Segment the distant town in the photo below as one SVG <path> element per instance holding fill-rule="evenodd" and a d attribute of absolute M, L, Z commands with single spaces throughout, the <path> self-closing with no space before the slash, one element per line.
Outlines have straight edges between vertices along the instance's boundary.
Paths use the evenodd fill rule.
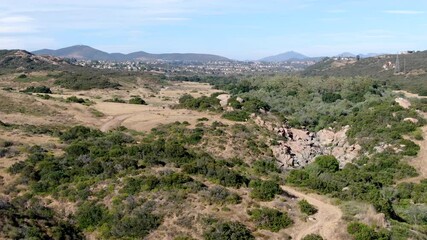
<path fill-rule="evenodd" d="M 172 61 L 125 61 L 121 62 L 89 60 L 77 60 L 73 59 L 69 62 L 76 65 L 102 69 L 131 71 L 152 72 L 166 74 L 198 74 L 221 75 L 256 73 L 281 73 L 301 71 L 307 67 L 315 64 L 317 62 L 313 60 L 298 60 L 282 62 L 238 61 L 220 61 L 198 62 Z"/>

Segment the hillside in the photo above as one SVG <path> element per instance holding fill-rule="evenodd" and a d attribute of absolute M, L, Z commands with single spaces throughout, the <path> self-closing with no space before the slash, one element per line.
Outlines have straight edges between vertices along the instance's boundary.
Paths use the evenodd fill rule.
<path fill-rule="evenodd" d="M 61 68 L 70 65 L 65 61 L 57 57 L 45 56 L 38 56 L 23 50 L 0 50 L 0 72 L 14 71 L 37 70 L 52 70 Z"/>
<path fill-rule="evenodd" d="M 80 60 L 88 60 L 111 61 L 155 61 L 159 60 L 164 61 L 181 61 L 196 62 L 219 61 L 231 61 L 230 59 L 220 56 L 209 54 L 185 53 L 176 53 L 154 54 L 149 53 L 141 51 L 127 54 L 117 53 L 107 53 L 91 47 L 83 45 L 78 45 L 69 47 L 56 50 L 44 49 L 32 52 L 37 55 L 48 55 L 65 58 L 74 58 Z"/>
<path fill-rule="evenodd" d="M 399 55 L 400 67 L 400 72 L 395 74 L 396 55 L 384 55 L 362 59 L 360 61 L 352 60 L 335 60 L 332 58 L 327 58 L 320 62 L 307 68 L 302 74 L 304 76 L 320 76 L 343 77 L 356 77 L 354 76 L 371 77 L 383 81 L 398 89 L 404 89 L 427 96 L 427 84 L 426 80 L 427 66 L 427 51 Z"/>

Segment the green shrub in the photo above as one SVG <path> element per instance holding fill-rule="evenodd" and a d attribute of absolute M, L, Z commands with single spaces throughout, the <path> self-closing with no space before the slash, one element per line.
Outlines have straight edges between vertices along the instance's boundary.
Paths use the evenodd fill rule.
<path fill-rule="evenodd" d="M 115 216 L 113 216 L 113 220 L 110 225 L 110 230 L 105 231 L 103 235 L 110 236 L 113 238 L 134 239 L 143 239 L 152 231 L 159 227 L 162 222 L 162 217 L 152 213 L 152 209 L 148 208 L 141 207 L 134 210 L 129 214 L 118 214 Z"/>
<path fill-rule="evenodd" d="M 240 187 L 248 183 L 248 179 L 235 171 L 229 168 L 223 164 L 210 158 L 202 158 L 194 162 L 183 165 L 183 171 L 189 174 L 199 174 L 203 175 L 217 183 L 227 187 Z"/>
<path fill-rule="evenodd" d="M 302 169 L 291 170 L 290 172 L 286 179 L 287 182 L 298 185 L 305 185 L 305 184 L 310 177 L 309 173 L 306 170 Z"/>
<path fill-rule="evenodd" d="M 312 215 L 318 212 L 318 209 L 316 208 L 305 200 L 304 198 L 303 200 L 299 201 L 298 204 L 301 212 L 302 212 L 308 215 Z"/>
<path fill-rule="evenodd" d="M 126 101 L 117 97 L 113 97 L 115 98 L 104 100 L 104 102 L 108 102 L 119 103 L 126 103 Z"/>
<path fill-rule="evenodd" d="M 143 105 L 147 105 L 147 103 L 140 97 L 135 97 L 129 100 L 129 104 L 134 104 Z"/>
<path fill-rule="evenodd" d="M 79 98 L 75 96 L 70 96 L 72 97 L 68 97 L 66 100 L 67 102 L 78 103 L 83 104 L 89 102 L 88 100 L 81 98 Z"/>
<path fill-rule="evenodd" d="M 117 88 L 121 86 L 120 84 L 111 82 L 106 76 L 96 71 L 91 72 L 63 72 L 54 77 L 59 78 L 55 82 L 55 84 L 59 85 L 65 88 L 76 90 L 87 90 L 96 88 L 100 89 L 111 88 Z"/>
<path fill-rule="evenodd" d="M 280 170 L 275 162 L 271 160 L 261 160 L 254 162 L 253 167 L 256 173 L 262 174 L 275 173 L 273 172 L 279 173 L 280 171 Z"/>
<path fill-rule="evenodd" d="M 232 112 L 227 112 L 222 115 L 223 118 L 233 121 L 242 122 L 244 122 L 248 120 L 250 115 L 248 112 L 244 111 L 230 111 Z"/>
<path fill-rule="evenodd" d="M 339 169 L 339 163 L 337 159 L 333 156 L 331 155 L 327 155 L 329 156 L 320 156 L 316 157 L 315 162 L 320 168 L 321 171 L 334 172 L 338 171 Z"/>
<path fill-rule="evenodd" d="M 418 153 L 420 149 L 420 146 L 411 141 L 406 139 L 402 139 L 401 141 L 400 139 L 400 144 L 405 146 L 403 150 L 402 154 L 408 156 L 416 156 Z"/>
<path fill-rule="evenodd" d="M 333 93 L 327 92 L 322 95 L 322 101 L 328 103 L 333 103 L 337 101 L 338 100 L 342 99 L 342 96 L 340 94 L 336 93 Z"/>
<path fill-rule="evenodd" d="M 108 212 L 107 208 L 104 205 L 93 202 L 86 202 L 79 206 L 79 207 L 76 213 L 76 218 L 78 226 L 84 229 L 91 227 L 95 227 L 101 225 L 104 220 L 106 219 Z"/>
<path fill-rule="evenodd" d="M 250 196 L 255 199 L 257 200 L 264 201 L 269 201 L 273 200 L 276 194 L 279 194 L 283 192 L 283 191 L 277 183 L 273 181 L 252 180 L 249 184 L 249 186 L 251 190 Z"/>
<path fill-rule="evenodd" d="M 68 141 L 81 139 L 79 140 L 87 140 L 88 138 L 95 137 L 99 137 L 103 135 L 101 131 L 83 126 L 75 126 L 59 134 L 61 135 L 59 136 L 62 141 Z"/>
<path fill-rule="evenodd" d="M 46 94 L 37 94 L 37 98 L 38 97 L 42 99 L 47 100 L 52 99 L 52 97 L 50 95 Z"/>
<path fill-rule="evenodd" d="M 201 118 L 198 118 L 197 121 L 201 122 L 205 121 L 209 121 L 209 119 L 205 117 Z"/>
<path fill-rule="evenodd" d="M 62 239 L 83 239 L 84 236 L 79 229 L 72 224 L 72 222 L 62 216 L 56 215 L 55 211 L 43 205 L 43 201 L 28 194 L 23 194 L 23 195 L 12 198 L 8 201 L 5 197 L 0 199 L 0 221 L 2 229 L 0 234 L 2 239 L 53 239 L 57 240 Z"/>
<path fill-rule="evenodd" d="M 271 108 L 268 104 L 256 98 L 248 98 L 247 100 L 246 98 L 242 105 L 242 109 L 247 112 L 252 113 L 257 113 L 261 110 L 265 111 L 269 111 Z"/>
<path fill-rule="evenodd" d="M 238 222 L 226 222 L 222 223 L 217 223 L 212 226 L 209 227 L 207 231 L 203 234 L 204 239 L 207 240 L 250 240 L 255 239 L 253 235 L 251 233 L 246 226 Z"/>
<path fill-rule="evenodd" d="M 304 240 L 323 240 L 323 237 L 317 234 L 310 234 L 305 236 L 301 239 Z"/>
<path fill-rule="evenodd" d="M 249 211 L 248 214 L 251 216 L 251 220 L 255 222 L 256 226 L 261 229 L 264 229 L 269 230 L 273 232 L 277 232 L 291 225 L 292 224 L 292 220 L 291 219 L 287 214 L 277 210 L 269 208 L 257 208 L 259 209 L 254 209 Z"/>
<path fill-rule="evenodd" d="M 375 229 L 368 226 L 364 224 L 356 222 L 353 222 L 348 225 L 347 229 L 348 233 L 352 235 L 353 236 L 355 240 L 368 240 L 366 239 L 373 240 L 386 240 L 391 239 L 389 233 L 385 231 L 376 232 Z"/>
<path fill-rule="evenodd" d="M 51 94 L 52 92 L 50 88 L 45 86 L 36 86 L 38 87 L 30 86 L 32 87 L 28 87 L 24 90 L 21 92 L 30 93 L 38 93 Z"/>
<path fill-rule="evenodd" d="M 230 192 L 230 191 L 223 187 L 219 186 L 215 186 L 211 188 L 206 192 L 205 197 L 210 203 L 223 204 L 237 204 L 241 202 L 241 198 L 238 194 Z"/>
<path fill-rule="evenodd" d="M 212 94 L 210 97 L 204 96 L 197 98 L 195 98 L 189 94 L 186 94 L 179 98 L 179 107 L 202 111 L 212 111 L 217 112 L 222 110 L 222 108 L 220 104 L 220 100 L 218 99 L 216 94 Z"/>

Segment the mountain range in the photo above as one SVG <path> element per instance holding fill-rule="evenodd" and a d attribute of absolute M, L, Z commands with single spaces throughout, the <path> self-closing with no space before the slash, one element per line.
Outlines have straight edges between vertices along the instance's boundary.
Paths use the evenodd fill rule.
<path fill-rule="evenodd" d="M 294 51 L 291 51 L 280 54 L 263 58 L 258 61 L 265 62 L 282 62 L 295 60 L 312 61 L 316 61 L 316 62 L 320 61 L 327 56 L 319 57 L 309 57 L 300 53 Z M 344 52 L 342 53 L 335 56 L 336 57 L 355 57 L 358 55 L 348 52 Z M 383 54 L 373 53 L 369 53 L 367 54 L 358 54 L 361 58 L 365 58 L 374 57 Z"/>
<path fill-rule="evenodd" d="M 74 46 L 63 48 L 57 50 L 45 49 L 32 52 L 37 55 L 47 55 L 65 58 L 74 58 L 78 60 L 88 60 L 111 61 L 159 61 L 157 60 L 166 61 L 180 61 L 197 62 L 220 61 L 231 61 L 230 59 L 221 56 L 208 54 L 184 53 L 175 53 L 157 54 L 153 54 L 141 51 L 131 53 L 127 54 L 117 53 L 109 53 L 93 48 L 89 46 L 81 45 Z"/>
<path fill-rule="evenodd" d="M 84 45 L 76 45 L 74 46 L 54 50 L 50 49 L 43 49 L 32 52 L 35 53 L 33 54 L 46 56 L 46 55 L 64 58 L 73 58 L 79 60 L 88 60 L 111 61 L 172 61 L 195 62 L 224 61 L 234 61 L 222 56 L 209 54 L 187 53 L 172 53 L 154 54 L 140 51 L 127 54 L 119 53 L 109 53 Z M 263 58 L 257 61 L 266 62 L 283 62 L 295 60 L 312 61 L 320 61 L 325 57 L 310 57 L 294 51 L 290 51 L 284 53 Z M 345 52 L 335 56 L 338 57 L 356 57 L 356 54 Z M 371 53 L 367 54 L 358 54 L 363 58 L 371 57 L 380 55 L 382 54 Z"/>

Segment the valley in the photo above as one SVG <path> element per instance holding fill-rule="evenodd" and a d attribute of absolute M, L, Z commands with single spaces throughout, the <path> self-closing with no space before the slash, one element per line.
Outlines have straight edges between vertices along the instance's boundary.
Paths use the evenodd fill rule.
<path fill-rule="evenodd" d="M 100 70 L 67 64 L 62 61 L 19 52 L 7 55 L 8 64 L 2 65 L 0 79 L 0 238 L 11 239 L 302 239 L 368 239 L 420 239 L 424 239 L 427 233 L 425 218 L 427 183 L 425 179 L 426 103 L 423 97 L 394 89 L 378 80 L 369 78 L 325 77 L 302 77 L 298 75 L 208 76 L 193 76 L 197 82 L 186 76 L 167 77 L 155 73 Z M 22 62 L 31 63 L 32 68 L 22 69 Z"/>

